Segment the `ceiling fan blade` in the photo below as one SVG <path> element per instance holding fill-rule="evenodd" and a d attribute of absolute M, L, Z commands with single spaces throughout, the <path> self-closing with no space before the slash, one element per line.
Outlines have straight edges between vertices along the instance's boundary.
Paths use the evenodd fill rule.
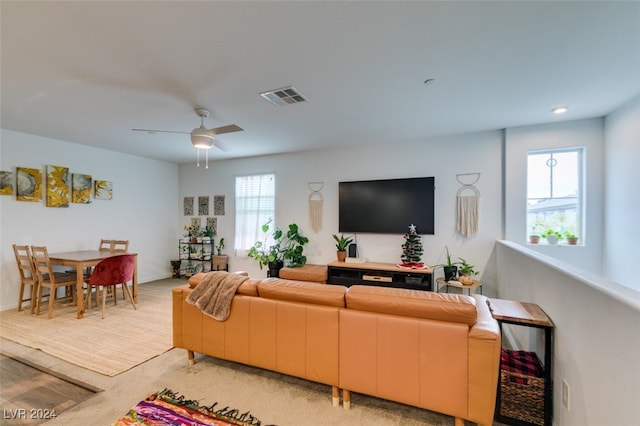
<path fill-rule="evenodd" d="M 228 152 L 228 148 L 226 144 L 222 142 L 218 139 L 214 139 L 213 144 L 215 146 L 219 149 L 224 152 Z"/>
<path fill-rule="evenodd" d="M 222 126 L 217 128 L 209 129 L 209 132 L 214 135 L 218 135 L 226 133 L 237 132 L 237 131 L 241 131 L 245 130 L 235 124 L 231 124 L 231 125 Z"/>
<path fill-rule="evenodd" d="M 132 131 L 137 131 L 151 133 L 168 133 L 185 134 L 189 134 L 192 132 L 174 131 L 163 130 L 149 129 L 132 129 Z"/>

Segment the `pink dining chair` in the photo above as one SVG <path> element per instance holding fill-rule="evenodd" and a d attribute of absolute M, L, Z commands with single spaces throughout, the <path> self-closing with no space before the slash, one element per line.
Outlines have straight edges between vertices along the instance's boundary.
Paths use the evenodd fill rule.
<path fill-rule="evenodd" d="M 92 287 L 96 286 L 96 295 L 100 287 L 102 287 L 102 318 L 104 318 L 107 288 L 114 290 L 116 285 L 122 285 L 135 310 L 137 309 L 131 293 L 127 283 L 133 279 L 135 255 L 124 254 L 107 258 L 98 263 L 93 270 L 91 276 L 84 281 L 88 285 L 86 302 L 87 310 L 91 308 L 91 293 Z"/>

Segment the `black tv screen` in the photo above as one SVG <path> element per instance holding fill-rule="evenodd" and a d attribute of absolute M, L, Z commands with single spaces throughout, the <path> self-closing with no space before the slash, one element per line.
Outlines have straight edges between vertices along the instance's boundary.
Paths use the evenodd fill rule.
<path fill-rule="evenodd" d="M 416 178 L 339 182 L 339 233 L 372 233 L 405 234 L 411 224 L 416 225 L 418 234 L 434 234 L 434 203 L 435 181 L 434 177 L 422 177 Z"/>

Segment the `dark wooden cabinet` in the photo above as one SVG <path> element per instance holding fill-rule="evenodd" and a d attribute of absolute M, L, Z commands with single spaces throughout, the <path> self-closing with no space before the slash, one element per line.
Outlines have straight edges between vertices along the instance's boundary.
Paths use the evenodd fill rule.
<path fill-rule="evenodd" d="M 427 291 L 433 291 L 433 271 L 431 268 L 419 269 L 407 269 L 399 267 L 395 264 L 370 262 L 356 263 L 340 262 L 336 261 L 328 264 L 328 271 L 327 284 L 342 285 L 346 286 L 357 285 L 366 285 L 390 287 L 411 289 Z"/>

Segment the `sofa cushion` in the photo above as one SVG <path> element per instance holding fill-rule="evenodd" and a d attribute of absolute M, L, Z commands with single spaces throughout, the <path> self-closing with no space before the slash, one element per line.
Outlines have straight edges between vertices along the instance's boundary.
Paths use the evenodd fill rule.
<path fill-rule="evenodd" d="M 343 286 L 322 284 L 311 282 L 307 282 L 287 280 L 276 278 L 267 278 L 258 283 L 258 289 L 259 296 L 264 298 L 305 303 L 310 303 L 329 306 L 340 307 L 345 307 L 345 300 L 344 298 L 347 288 Z"/>
<path fill-rule="evenodd" d="M 253 296 L 257 297 L 258 295 L 257 285 L 261 280 L 252 279 L 250 278 L 241 284 L 236 291 L 236 294 L 239 294 L 249 296 Z M 213 271 L 215 272 L 199 273 L 195 274 L 189 278 L 188 282 L 190 288 L 195 288 L 200 282 L 206 274 L 213 273 L 227 273 L 223 271 Z M 242 275 L 248 275 L 245 271 L 239 274 Z"/>
<path fill-rule="evenodd" d="M 306 281 L 322 283 L 326 283 L 328 274 L 327 269 L 327 265 L 322 265 L 306 264 L 300 267 L 284 267 L 279 272 L 279 278 L 300 281 Z"/>
<path fill-rule="evenodd" d="M 346 294 L 346 305 L 348 309 L 397 315 L 451 322 L 462 323 L 472 326 L 476 323 L 477 313 L 474 298 L 462 295 L 444 294 L 418 290 L 357 285 L 349 288 Z"/>

